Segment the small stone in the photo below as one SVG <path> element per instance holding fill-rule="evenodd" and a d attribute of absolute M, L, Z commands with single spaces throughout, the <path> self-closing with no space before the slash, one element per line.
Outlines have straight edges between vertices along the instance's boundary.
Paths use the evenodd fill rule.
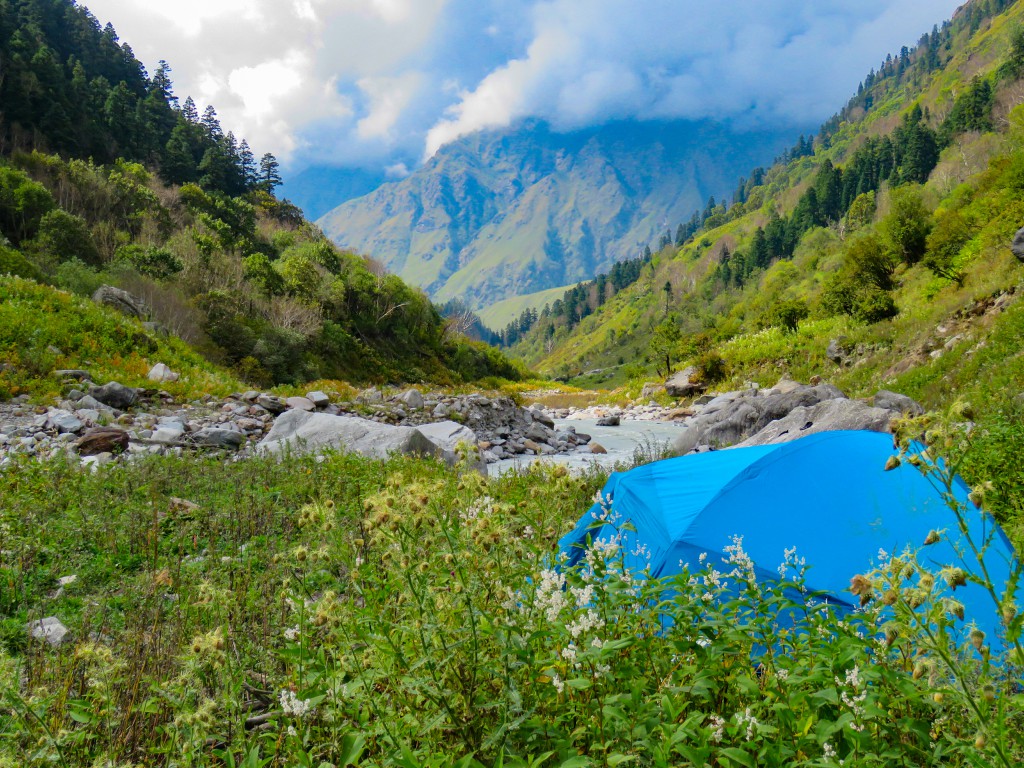
<path fill-rule="evenodd" d="M 176 381 L 180 378 L 179 374 L 173 371 L 164 363 L 157 363 L 148 373 L 147 378 L 152 381 L 163 382 L 172 382 Z"/>
<path fill-rule="evenodd" d="M 286 401 L 287 406 L 291 409 L 309 412 L 316 410 L 315 404 L 307 398 L 303 397 L 289 397 Z"/>
<path fill-rule="evenodd" d="M 306 394 L 306 399 L 313 403 L 314 406 L 318 409 L 324 408 L 331 403 L 328 395 L 321 391 L 311 391 Z"/>
<path fill-rule="evenodd" d="M 58 434 L 69 433 L 78 433 L 84 426 L 81 420 L 72 413 L 65 410 L 53 410 L 47 416 L 47 422 L 50 427 L 57 430 Z"/>
<path fill-rule="evenodd" d="M 53 647 L 58 647 L 66 641 L 70 641 L 70 632 L 56 617 L 52 616 L 28 623 L 27 628 L 32 638 L 44 640 Z"/>
<path fill-rule="evenodd" d="M 606 454 L 609 452 L 604 447 L 599 444 L 595 442 L 591 442 L 588 447 L 591 454 Z"/>
<path fill-rule="evenodd" d="M 229 449 L 238 449 L 245 441 L 245 437 L 242 433 L 227 429 L 222 429 L 209 427 L 199 431 L 192 435 L 192 440 L 198 446 Z"/>
<path fill-rule="evenodd" d="M 423 408 L 424 402 L 422 395 L 417 389 L 409 389 L 401 395 L 398 399 L 408 407 L 413 410 L 417 410 Z"/>
<path fill-rule="evenodd" d="M 256 400 L 257 404 L 273 414 L 277 415 L 285 412 L 288 408 L 285 402 L 275 395 L 262 394 Z"/>

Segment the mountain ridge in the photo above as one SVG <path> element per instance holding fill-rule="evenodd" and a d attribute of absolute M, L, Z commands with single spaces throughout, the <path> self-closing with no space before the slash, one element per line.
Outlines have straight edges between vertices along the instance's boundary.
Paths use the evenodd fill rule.
<path fill-rule="evenodd" d="M 709 198 L 730 192 L 740 174 L 769 159 L 791 140 L 789 131 L 766 129 L 730 133 L 714 123 L 617 123 L 561 135 L 540 121 L 527 121 L 507 130 L 479 132 L 445 146 L 422 168 L 402 181 L 387 183 L 365 197 L 349 200 L 317 221 L 333 241 L 372 255 L 400 277 L 421 286 L 436 300 L 462 299 L 479 309 L 506 298 L 588 279 L 620 260 L 635 255 L 674 222 L 687 218 Z"/>

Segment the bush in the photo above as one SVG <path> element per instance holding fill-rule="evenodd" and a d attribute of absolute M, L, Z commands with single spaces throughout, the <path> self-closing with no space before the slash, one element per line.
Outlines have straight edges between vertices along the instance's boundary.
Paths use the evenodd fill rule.
<path fill-rule="evenodd" d="M 890 211 L 879 224 L 879 229 L 883 242 L 898 259 L 910 265 L 919 261 L 926 251 L 928 234 L 931 228 L 931 217 L 924 203 L 920 188 L 916 185 L 906 185 L 892 189 L 890 195 Z"/>
<path fill-rule="evenodd" d="M 24 255 L 13 249 L 0 245 L 0 275 L 12 275 L 34 280 L 38 282 L 43 282 L 43 276 L 39 269 L 26 259 Z"/>
<path fill-rule="evenodd" d="M 867 323 L 873 323 L 894 317 L 898 314 L 899 310 L 890 294 L 886 292 L 877 290 L 867 290 L 858 299 L 852 313 L 855 318 Z"/>
<path fill-rule="evenodd" d="M 77 259 L 91 266 L 100 266 L 103 261 L 88 225 L 83 218 L 57 208 L 46 213 L 40 220 L 37 234 L 32 247 L 61 264 L 72 259 Z"/>
<path fill-rule="evenodd" d="M 700 383 L 710 385 L 722 380 L 726 377 L 728 369 L 726 362 L 718 352 L 714 351 L 707 351 L 700 355 L 694 363 L 695 371 L 695 380 Z"/>
<path fill-rule="evenodd" d="M 166 279 L 182 271 L 183 265 L 181 261 L 167 249 L 154 246 L 147 247 L 137 244 L 131 244 L 118 247 L 115 253 L 115 260 L 123 263 L 129 266 L 140 274 L 157 279 Z"/>

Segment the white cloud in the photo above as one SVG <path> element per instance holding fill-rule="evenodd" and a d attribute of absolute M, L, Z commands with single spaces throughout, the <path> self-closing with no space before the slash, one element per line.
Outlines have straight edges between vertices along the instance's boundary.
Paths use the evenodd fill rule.
<path fill-rule="evenodd" d="M 619 118 L 733 118 L 807 127 L 834 113 L 870 68 L 951 14 L 959 0 L 176 0 L 171 4 L 140 0 L 84 0 L 102 23 L 110 21 L 152 71 L 160 58 L 170 61 L 176 93 L 216 107 L 225 129 L 247 138 L 257 152 L 272 151 L 286 162 L 376 163 L 376 168 L 414 162 L 461 135 L 481 128 L 505 126 L 525 116 L 545 119 L 564 130 Z"/>

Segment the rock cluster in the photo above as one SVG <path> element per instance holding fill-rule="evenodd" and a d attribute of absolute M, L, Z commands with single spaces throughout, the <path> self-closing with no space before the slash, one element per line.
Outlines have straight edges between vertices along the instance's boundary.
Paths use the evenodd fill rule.
<path fill-rule="evenodd" d="M 767 392 L 756 388 L 697 398 L 693 405 L 694 414 L 672 446 L 674 453 L 681 454 L 735 446 L 740 447 L 784 442 L 821 431 L 848 430 L 888 431 L 891 420 L 905 414 L 919 415 L 924 409 L 909 397 L 883 390 L 878 392 L 870 402 L 850 399 L 836 387 L 828 384 L 806 385 L 784 379 Z"/>
<path fill-rule="evenodd" d="M 302 397 L 283 398 L 259 391 L 236 393 L 221 401 L 211 397 L 178 405 L 167 392 L 127 387 L 115 381 L 96 386 L 87 371 L 59 371 L 65 381 L 68 395 L 52 408 L 31 408 L 23 398 L 0 404 L 0 467 L 6 466 L 17 453 L 48 459 L 63 454 L 80 457 L 84 465 L 93 466 L 150 454 L 180 453 L 185 450 L 221 450 L 248 456 L 264 438 L 268 444 L 288 440 L 357 450 L 368 455 L 382 455 L 374 448 L 386 445 L 404 452 L 430 452 L 452 461 L 458 443 L 469 443 L 476 451 L 468 459 L 482 469 L 488 463 L 518 455 L 543 455 L 589 450 L 590 437 L 571 428 L 555 431 L 553 421 L 540 407 L 522 408 L 508 397 L 424 395 L 414 388 L 388 398 L 376 388 L 362 392 L 354 402 L 333 402 L 325 392 L 313 391 Z M 382 426 L 416 428 L 417 437 L 396 438 L 396 433 L 373 428 Z M 158 364 L 151 373 L 152 380 L 170 381 L 173 371 Z M 300 422 L 298 414 L 310 417 Z"/>

